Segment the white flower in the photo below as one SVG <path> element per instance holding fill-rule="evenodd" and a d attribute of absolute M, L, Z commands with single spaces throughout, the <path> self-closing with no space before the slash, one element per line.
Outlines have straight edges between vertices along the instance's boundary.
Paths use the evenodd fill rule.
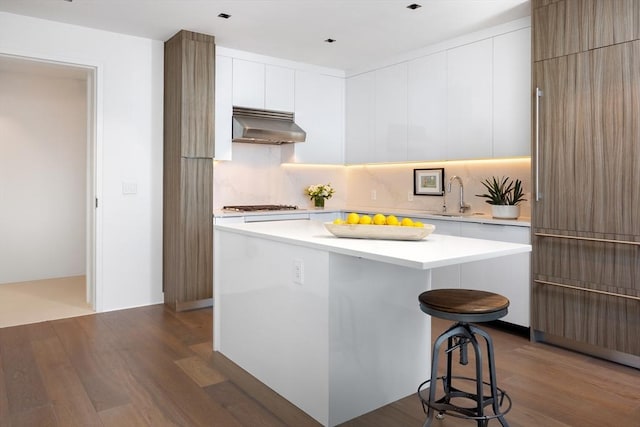
<path fill-rule="evenodd" d="M 315 184 L 317 185 L 312 185 L 306 188 L 306 192 L 308 196 L 309 196 L 311 200 L 318 198 L 322 198 L 327 199 L 331 198 L 335 192 L 331 184 Z"/>

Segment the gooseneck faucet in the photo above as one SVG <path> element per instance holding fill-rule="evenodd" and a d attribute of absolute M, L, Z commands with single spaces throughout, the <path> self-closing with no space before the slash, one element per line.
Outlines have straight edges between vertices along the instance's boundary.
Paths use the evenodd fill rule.
<path fill-rule="evenodd" d="M 452 189 L 452 181 L 457 180 L 459 184 L 460 190 L 459 212 L 462 213 L 470 209 L 470 206 L 464 202 L 464 195 L 463 184 L 462 179 L 458 176 L 452 176 L 449 181 L 448 188 L 448 192 L 451 193 Z"/>

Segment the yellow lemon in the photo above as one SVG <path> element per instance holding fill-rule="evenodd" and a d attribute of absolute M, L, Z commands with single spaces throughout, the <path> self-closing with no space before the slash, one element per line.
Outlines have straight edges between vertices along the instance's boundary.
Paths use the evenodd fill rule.
<path fill-rule="evenodd" d="M 397 225 L 400 223 L 395 215 L 390 215 L 386 217 L 386 224 L 389 225 Z"/>
<path fill-rule="evenodd" d="M 404 226 L 413 226 L 414 223 L 412 219 L 408 218 L 403 218 L 401 222 L 401 225 Z"/>
<path fill-rule="evenodd" d="M 349 224 L 358 224 L 360 219 L 360 216 L 356 213 L 350 213 L 347 215 L 346 222 Z"/>
<path fill-rule="evenodd" d="M 385 215 L 381 214 L 377 213 L 379 214 L 375 214 L 373 218 L 373 223 L 376 225 L 383 225 L 386 223 L 386 219 Z"/>
<path fill-rule="evenodd" d="M 336 218 L 333 222 L 333 224 L 339 224 L 337 225 L 343 224 L 346 222 L 340 218 Z"/>
<path fill-rule="evenodd" d="M 424 224 L 423 223 L 419 221 L 415 221 L 413 224 L 414 227 L 423 228 L 424 228 Z"/>
<path fill-rule="evenodd" d="M 372 220 L 372 218 L 368 215 L 363 215 L 360 217 L 359 224 L 364 224 L 366 225 L 371 224 Z"/>

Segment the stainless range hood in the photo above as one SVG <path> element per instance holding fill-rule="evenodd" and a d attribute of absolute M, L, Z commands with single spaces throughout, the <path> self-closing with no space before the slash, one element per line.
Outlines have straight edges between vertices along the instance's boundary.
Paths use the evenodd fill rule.
<path fill-rule="evenodd" d="M 306 138 L 306 132 L 299 127 L 294 121 L 294 113 L 246 108 L 242 107 L 233 107 L 233 121 L 232 125 L 233 129 L 233 142 L 255 143 L 268 144 L 282 144 L 300 142 L 304 142 Z"/>

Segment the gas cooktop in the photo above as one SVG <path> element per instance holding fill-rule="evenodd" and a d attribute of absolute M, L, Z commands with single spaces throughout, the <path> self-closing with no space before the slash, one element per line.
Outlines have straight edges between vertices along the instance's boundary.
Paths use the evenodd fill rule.
<path fill-rule="evenodd" d="M 223 210 L 229 211 L 244 212 L 267 211 L 290 210 L 295 210 L 299 208 L 294 205 L 237 205 L 235 206 L 224 206 Z"/>

